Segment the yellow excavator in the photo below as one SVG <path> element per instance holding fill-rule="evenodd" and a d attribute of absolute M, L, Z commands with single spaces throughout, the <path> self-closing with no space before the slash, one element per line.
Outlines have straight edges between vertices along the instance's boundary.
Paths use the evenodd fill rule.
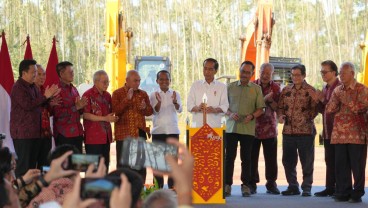
<path fill-rule="evenodd" d="M 131 28 L 126 28 L 126 24 L 124 15 L 121 9 L 121 4 L 120 0 L 106 0 L 106 25 L 105 38 L 106 58 L 105 69 L 110 78 L 110 82 L 109 91 L 111 92 L 125 84 L 126 73 L 133 68 L 129 61 L 130 55 L 130 49 L 133 36 L 133 32 Z M 156 81 L 156 73 L 160 70 L 164 70 L 171 71 L 171 63 L 169 57 L 157 56 L 136 56 L 135 59 L 134 69 L 140 72 L 141 80 L 140 88 L 144 90 L 149 94 L 158 88 Z"/>

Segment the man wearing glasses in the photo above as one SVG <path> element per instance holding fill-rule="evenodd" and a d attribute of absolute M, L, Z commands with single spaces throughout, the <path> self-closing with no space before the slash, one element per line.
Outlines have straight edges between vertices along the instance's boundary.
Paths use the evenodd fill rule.
<path fill-rule="evenodd" d="M 110 144 L 112 141 L 112 131 L 110 122 L 116 122 L 119 118 L 112 113 L 111 95 L 107 90 L 109 84 L 109 78 L 106 72 L 102 70 L 100 70 L 94 73 L 93 78 L 94 86 L 83 94 L 87 101 L 87 104 L 84 108 L 83 118 L 83 122 L 85 133 L 85 148 L 87 154 L 92 154 L 101 155 L 104 157 L 107 170 L 108 172 L 110 157 Z"/>
<path fill-rule="evenodd" d="M 315 89 L 305 81 L 306 73 L 305 65 L 300 64 L 293 67 L 291 72 L 291 76 L 293 83 L 287 86 L 282 90 L 278 105 L 278 114 L 280 123 L 284 123 L 283 130 L 283 154 L 282 161 L 285 171 L 287 181 L 289 185 L 287 190 L 280 192 L 284 195 L 300 195 L 299 184 L 297 180 L 297 175 L 296 168 L 299 155 L 302 166 L 303 174 L 303 181 L 301 187 L 303 191 L 302 196 L 311 196 L 311 191 L 313 180 L 314 152 L 314 140 L 316 132 L 314 122 L 314 118 L 318 115 L 317 108 L 316 109 L 318 101 Z"/>
<path fill-rule="evenodd" d="M 326 60 L 321 63 L 321 75 L 323 80 L 326 84 L 323 88 L 322 92 L 318 90 L 316 94 L 318 96 L 317 99 L 319 100 L 318 107 L 318 112 L 322 114 L 323 122 L 323 130 L 322 135 L 324 143 L 325 154 L 326 172 L 326 187 L 323 191 L 314 193 L 314 195 L 320 197 L 333 196 L 335 189 L 335 185 L 336 181 L 335 176 L 335 148 L 333 144 L 331 144 L 331 136 L 333 128 L 334 117 L 335 113 L 327 114 L 325 110 L 326 105 L 329 101 L 335 88 L 341 84 L 338 78 L 338 67 L 334 62 L 330 60 Z"/>

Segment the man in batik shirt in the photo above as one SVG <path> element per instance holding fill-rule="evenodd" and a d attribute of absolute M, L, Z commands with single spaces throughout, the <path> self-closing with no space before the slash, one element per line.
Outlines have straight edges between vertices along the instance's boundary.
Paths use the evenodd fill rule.
<path fill-rule="evenodd" d="M 340 77 L 342 85 L 336 87 L 329 102 L 326 107 L 327 113 L 335 113 L 334 123 L 331 138 L 331 143 L 335 145 L 335 160 L 336 180 L 335 201 L 348 201 L 353 203 L 362 201 L 361 198 L 365 193 L 364 189 L 365 185 L 365 172 L 367 153 L 367 130 L 368 90 L 363 84 L 359 83 L 354 79 L 355 71 L 354 65 L 349 62 L 344 62 L 340 68 Z M 352 174 L 354 179 L 354 184 L 352 184 Z"/>

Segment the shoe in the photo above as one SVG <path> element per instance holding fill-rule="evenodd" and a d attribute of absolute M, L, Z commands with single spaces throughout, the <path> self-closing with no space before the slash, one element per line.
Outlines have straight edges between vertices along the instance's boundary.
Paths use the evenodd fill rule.
<path fill-rule="evenodd" d="M 244 197 L 250 197 L 251 193 L 251 192 L 249 187 L 245 185 L 241 185 L 241 190 L 243 198 Z"/>
<path fill-rule="evenodd" d="M 362 202 L 362 201 L 361 197 L 357 198 L 351 198 L 347 201 L 350 203 L 358 203 Z"/>
<path fill-rule="evenodd" d="M 300 191 L 298 190 L 293 190 L 288 188 L 287 190 L 281 192 L 282 195 L 287 196 L 296 195 L 300 195 Z"/>
<path fill-rule="evenodd" d="M 310 197 L 311 195 L 311 191 L 307 190 L 303 190 L 302 195 L 302 196 L 306 197 Z"/>
<path fill-rule="evenodd" d="M 279 189 L 277 187 L 273 187 L 273 188 L 268 189 L 266 193 L 270 194 L 279 195 L 280 193 Z"/>
<path fill-rule="evenodd" d="M 255 185 L 249 185 L 250 192 L 252 195 L 257 193 L 257 185 L 253 184 Z"/>
<path fill-rule="evenodd" d="M 317 191 L 314 195 L 317 197 L 322 197 L 333 196 L 334 194 L 334 190 L 329 189 L 325 189 L 325 190 L 318 192 Z"/>
<path fill-rule="evenodd" d="M 349 201 L 349 197 L 347 196 L 335 196 L 334 198 L 335 202 L 344 202 Z"/>
<path fill-rule="evenodd" d="M 231 196 L 231 186 L 226 184 L 225 187 L 225 197 Z"/>

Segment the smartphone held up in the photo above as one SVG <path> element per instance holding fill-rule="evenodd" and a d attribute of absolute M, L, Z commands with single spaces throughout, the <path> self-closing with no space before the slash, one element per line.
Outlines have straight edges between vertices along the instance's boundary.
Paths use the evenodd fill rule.
<path fill-rule="evenodd" d="M 177 157 L 178 153 L 178 150 L 176 146 L 162 142 L 148 142 L 142 139 L 128 138 L 130 139 L 125 139 L 123 144 L 122 155 L 120 161 L 122 165 L 126 165 L 138 170 L 143 168 L 150 167 L 150 168 L 164 172 L 169 172 L 172 170 L 164 157 L 169 154 Z"/>

